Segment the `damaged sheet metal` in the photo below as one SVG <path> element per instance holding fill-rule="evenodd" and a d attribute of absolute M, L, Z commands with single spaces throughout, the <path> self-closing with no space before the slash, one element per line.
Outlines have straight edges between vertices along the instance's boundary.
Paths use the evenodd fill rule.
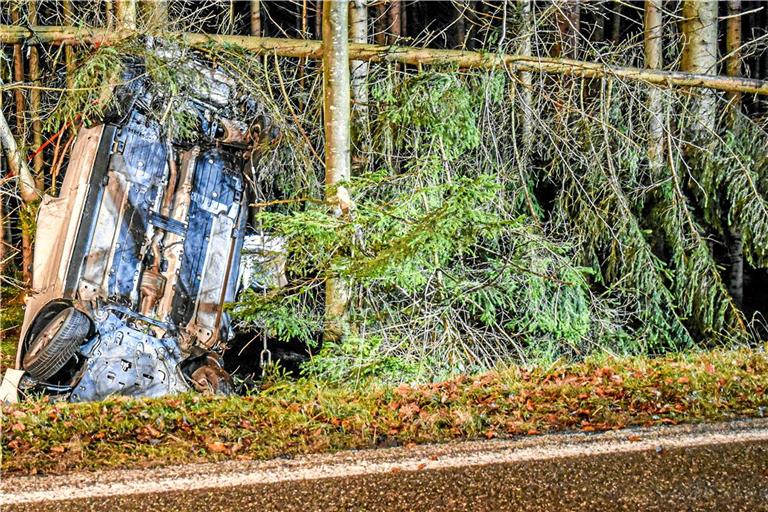
<path fill-rule="evenodd" d="M 233 332 L 223 304 L 233 301 L 242 279 L 241 254 L 245 238 L 248 200 L 242 169 L 255 157 L 253 148 L 263 148 L 258 134 L 276 131 L 256 103 L 223 71 L 196 54 L 150 41 L 157 57 L 184 77 L 171 94 L 167 84 L 152 83 L 141 59 L 127 59 L 123 84 L 114 91 L 115 104 L 101 124 L 80 128 L 58 197 L 44 197 L 39 211 L 32 291 L 28 300 L 15 366 L 26 371 L 25 379 L 14 379 L 19 390 L 51 392 L 71 401 L 99 400 L 111 395 L 158 396 L 192 389 L 226 392 L 232 389 L 230 376 L 222 369 L 220 356 Z M 263 235 L 246 243 L 246 274 L 255 275 L 260 286 L 282 286 L 285 280 L 282 241 Z M 170 110 L 181 110 L 194 117 L 195 134 L 177 138 L 162 121 Z"/>
<path fill-rule="evenodd" d="M 242 245 L 239 284 L 241 290 L 251 288 L 258 291 L 276 288 L 286 287 L 287 281 L 285 272 L 286 258 L 285 240 L 280 237 L 271 236 L 266 234 L 252 234 L 246 236 Z"/>
<path fill-rule="evenodd" d="M 93 337 L 89 343 L 81 349 L 81 353 L 86 359 L 82 377 L 74 388 L 70 397 L 70 401 L 92 401 L 115 395 L 156 397 L 185 391 L 189 389 L 179 368 L 183 358 L 177 339 L 171 337 L 159 338 L 131 328 L 112 312 L 107 312 L 104 319 L 97 319 L 98 335 Z"/>

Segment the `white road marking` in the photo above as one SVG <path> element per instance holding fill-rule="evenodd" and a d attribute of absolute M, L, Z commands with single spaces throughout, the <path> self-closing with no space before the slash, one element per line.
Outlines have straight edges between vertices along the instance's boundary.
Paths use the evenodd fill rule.
<path fill-rule="evenodd" d="M 568 436 L 543 436 L 532 439 L 541 440 L 540 445 L 520 440 L 460 443 L 422 446 L 412 450 L 404 448 L 383 451 L 391 456 L 386 460 L 380 460 L 382 451 L 372 450 L 339 453 L 334 455 L 301 457 L 289 461 L 231 462 L 178 466 L 150 469 L 104 471 L 100 473 L 78 473 L 64 476 L 16 477 L 3 479 L 0 505 L 28 503 L 207 489 L 216 489 L 304 480 L 311 480 L 380 474 L 396 471 L 423 471 L 597 455 L 655 451 L 660 446 L 666 449 L 685 448 L 736 443 L 768 441 L 768 428 L 748 428 L 729 431 L 677 433 L 666 435 L 657 430 L 621 431 L 589 436 L 576 436 L 569 443 Z M 557 437 L 560 441 L 552 443 L 549 437 Z M 469 451 L 462 451 L 463 446 L 470 446 Z"/>

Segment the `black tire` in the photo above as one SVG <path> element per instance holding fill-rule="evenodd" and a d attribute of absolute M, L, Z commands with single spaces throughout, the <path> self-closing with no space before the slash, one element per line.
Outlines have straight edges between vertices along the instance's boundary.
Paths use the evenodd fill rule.
<path fill-rule="evenodd" d="M 43 382 L 55 375 L 70 359 L 85 340 L 90 329 L 90 321 L 86 315 L 72 307 L 67 307 L 56 315 L 31 341 L 22 361 L 22 367 L 35 379 Z"/>

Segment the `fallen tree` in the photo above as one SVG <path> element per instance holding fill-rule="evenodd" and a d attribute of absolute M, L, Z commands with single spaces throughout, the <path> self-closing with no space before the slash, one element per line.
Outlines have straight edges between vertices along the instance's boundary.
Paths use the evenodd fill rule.
<path fill-rule="evenodd" d="M 662 87 L 685 87 L 704 88 L 734 93 L 768 95 L 768 81 L 756 79 L 626 67 L 562 58 L 553 58 L 452 50 L 354 43 L 349 43 L 349 60 L 383 62 L 396 62 L 415 65 L 448 65 L 463 68 L 479 68 L 490 69 L 504 67 L 511 70 L 576 76 L 586 78 L 613 77 L 626 80 L 639 81 Z M 105 44 L 135 35 L 135 31 L 129 30 L 113 31 L 91 29 L 87 31 L 72 27 L 27 27 L 0 25 L 0 43 L 12 44 L 23 42 L 27 44 Z M 311 40 L 191 33 L 184 33 L 183 38 L 194 47 L 212 44 L 234 45 L 259 54 L 271 54 L 288 57 L 322 59 L 322 41 Z"/>

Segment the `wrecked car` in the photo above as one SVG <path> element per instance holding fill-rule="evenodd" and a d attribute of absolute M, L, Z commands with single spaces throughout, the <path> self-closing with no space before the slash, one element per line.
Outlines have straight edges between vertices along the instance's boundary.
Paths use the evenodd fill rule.
<path fill-rule="evenodd" d="M 169 63 L 183 68 L 190 79 L 183 101 L 149 79 L 141 59 L 126 62 L 122 84 L 114 90 L 113 104 L 101 123 L 80 128 L 58 197 L 44 196 L 38 212 L 32 291 L 27 299 L 14 370 L 8 370 L 3 383 L 3 399 L 13 400 L 30 393 L 48 393 L 72 401 L 92 401 L 114 395 L 159 396 L 193 389 L 226 394 L 234 389 L 230 375 L 223 369 L 221 354 L 233 332 L 224 305 L 234 300 L 241 279 L 240 254 L 246 235 L 248 208 L 244 173 L 255 147 L 264 148 L 263 139 L 276 131 L 251 98 L 241 92 L 227 74 L 199 58 Z M 158 117 L 172 110 L 184 109 L 193 118 L 194 136 L 177 137 L 169 132 Z M 170 61 L 176 58 L 171 51 L 160 55 Z"/>

